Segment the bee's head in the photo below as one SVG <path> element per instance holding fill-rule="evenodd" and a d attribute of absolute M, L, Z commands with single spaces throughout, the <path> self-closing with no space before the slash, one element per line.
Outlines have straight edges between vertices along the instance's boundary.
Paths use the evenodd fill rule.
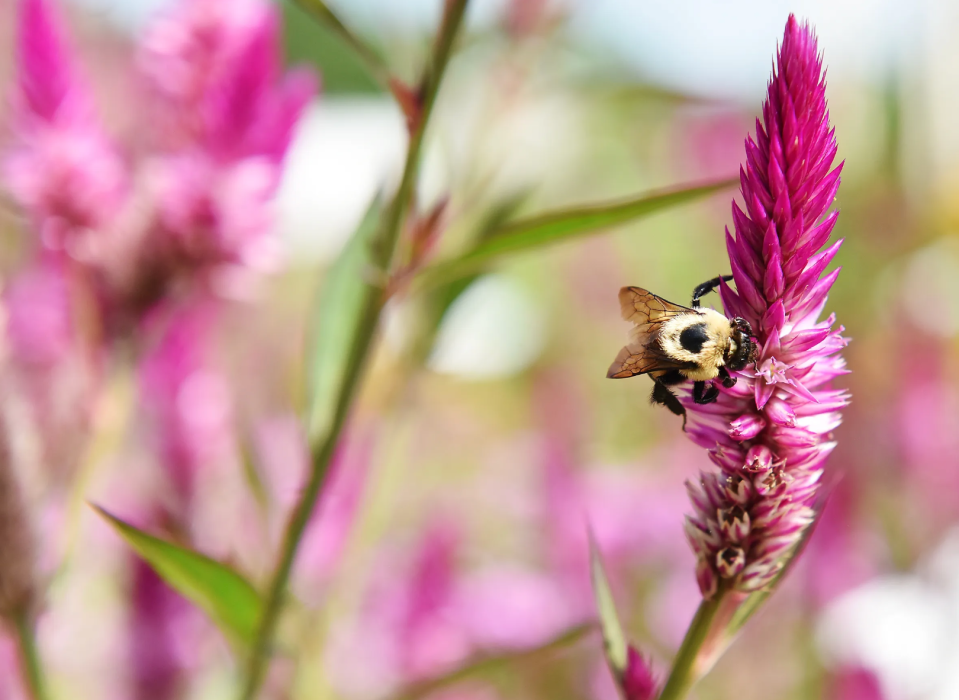
<path fill-rule="evenodd" d="M 758 349 L 753 341 L 751 325 L 745 319 L 738 317 L 731 320 L 732 331 L 730 351 L 725 359 L 727 368 L 736 372 L 743 369 L 749 364 L 757 361 Z"/>

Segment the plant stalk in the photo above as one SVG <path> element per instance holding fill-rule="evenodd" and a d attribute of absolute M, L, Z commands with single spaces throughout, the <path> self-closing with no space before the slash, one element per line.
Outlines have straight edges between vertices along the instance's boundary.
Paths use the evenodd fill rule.
<path fill-rule="evenodd" d="M 363 369 L 370 354 L 384 300 L 382 291 L 370 286 L 362 318 L 356 336 L 352 339 L 351 358 L 332 422 L 322 433 L 311 437 L 311 474 L 290 516 L 278 560 L 270 582 L 258 631 L 248 663 L 241 698 L 245 700 L 252 700 L 257 696 L 267 670 L 269 654 L 298 547 L 322 491 L 332 458 L 347 416 L 356 396 Z M 401 181 L 386 214 L 382 229 L 377 235 L 373 251 L 374 263 L 384 271 L 389 270 L 415 184 L 425 131 L 440 84 L 451 54 L 453 43 L 461 25 L 468 0 L 447 0 L 442 21 L 430 62 L 424 75 L 420 116 L 411 135 Z"/>
<path fill-rule="evenodd" d="M 392 77 L 389 69 L 378 54 L 347 27 L 327 4 L 324 0 L 293 0 L 302 10 L 327 26 L 349 46 L 362 62 L 372 78 L 385 89 L 391 90 Z"/>
<path fill-rule="evenodd" d="M 711 599 L 702 601 L 688 629 L 675 658 L 667 681 L 658 700 L 683 700 L 700 677 L 697 661 L 702 647 L 708 636 L 714 620 L 724 598 L 724 592 L 721 588 Z"/>
<path fill-rule="evenodd" d="M 37 646 L 33 622 L 30 616 L 24 612 L 20 612 L 15 615 L 13 622 L 17 637 L 20 667 L 24 685 L 31 700 L 48 700 L 49 696 L 47 691 Z"/>

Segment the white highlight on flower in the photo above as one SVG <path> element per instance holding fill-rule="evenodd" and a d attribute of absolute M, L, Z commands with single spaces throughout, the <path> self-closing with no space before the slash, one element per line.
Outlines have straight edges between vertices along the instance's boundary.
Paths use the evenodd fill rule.
<path fill-rule="evenodd" d="M 428 366 L 434 371 L 470 379 L 491 379 L 509 376 L 522 371 L 532 364 L 540 354 L 545 344 L 546 331 L 543 311 L 525 290 L 502 275 L 489 275 L 478 280 L 460 296 L 449 309 L 439 332 Z"/>
<path fill-rule="evenodd" d="M 817 640 L 824 663 L 831 666 L 860 665 L 876 673 L 889 700 L 954 700 L 959 697 L 959 527 L 956 527 L 915 573 L 879 577 L 843 595 L 826 608 L 818 623 Z"/>

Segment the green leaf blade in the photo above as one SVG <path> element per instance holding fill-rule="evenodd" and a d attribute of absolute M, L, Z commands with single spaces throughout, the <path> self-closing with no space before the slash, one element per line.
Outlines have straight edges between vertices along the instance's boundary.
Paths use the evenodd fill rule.
<path fill-rule="evenodd" d="M 604 650 L 610 667 L 616 677 L 620 679 L 628 666 L 628 644 L 616 609 L 615 603 L 598 547 L 590 532 L 590 563 L 593 591 L 604 643 Z"/>
<path fill-rule="evenodd" d="M 524 219 L 501 227 L 492 232 L 489 238 L 461 256 L 429 267 L 420 275 L 419 284 L 425 287 L 432 287 L 481 270 L 493 262 L 510 255 L 525 252 L 586 235 L 617 225 L 640 219 L 658 212 L 696 200 L 738 184 L 738 179 L 727 179 L 700 185 L 688 185 L 650 192 L 633 198 L 562 210 Z"/>
<path fill-rule="evenodd" d="M 373 247 L 381 225 L 382 201 L 378 198 L 372 202 L 358 228 L 326 275 L 316 308 L 309 350 L 309 373 L 308 426 L 311 439 L 325 435 L 334 423 L 343 399 L 344 391 L 358 356 L 355 347 L 364 324 L 370 314 L 374 314 L 383 293 L 381 281 L 373 278 L 380 273 L 373 262 Z"/>
<path fill-rule="evenodd" d="M 169 585 L 204 611 L 231 640 L 247 649 L 252 643 L 262 608 L 260 596 L 245 578 L 229 567 L 206 556 L 146 533 L 98 506 L 93 506 L 135 552 Z"/>

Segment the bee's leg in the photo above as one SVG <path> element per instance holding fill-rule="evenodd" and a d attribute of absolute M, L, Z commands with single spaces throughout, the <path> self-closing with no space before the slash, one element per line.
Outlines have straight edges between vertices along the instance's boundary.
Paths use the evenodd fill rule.
<path fill-rule="evenodd" d="M 695 403 L 700 404 L 708 404 L 716 401 L 719 394 L 718 388 L 711 382 L 707 385 L 706 381 L 695 381 L 693 388 L 693 398 Z"/>
<path fill-rule="evenodd" d="M 682 416 L 683 420 L 683 430 L 685 430 L 686 424 L 686 410 L 677 397 L 667 386 L 658 379 L 653 378 L 654 388 L 651 397 L 651 402 L 666 406 L 675 415 Z"/>
<path fill-rule="evenodd" d="M 737 381 L 736 377 L 730 375 L 728 371 L 725 367 L 719 367 L 719 377 L 722 381 L 723 386 L 726 388 L 730 388 L 735 385 Z"/>
<path fill-rule="evenodd" d="M 726 275 L 724 276 L 718 276 L 699 285 L 694 289 L 692 299 L 692 308 L 700 308 L 700 298 L 711 292 L 720 285 L 721 281 L 729 281 L 733 279 L 733 275 Z"/>

